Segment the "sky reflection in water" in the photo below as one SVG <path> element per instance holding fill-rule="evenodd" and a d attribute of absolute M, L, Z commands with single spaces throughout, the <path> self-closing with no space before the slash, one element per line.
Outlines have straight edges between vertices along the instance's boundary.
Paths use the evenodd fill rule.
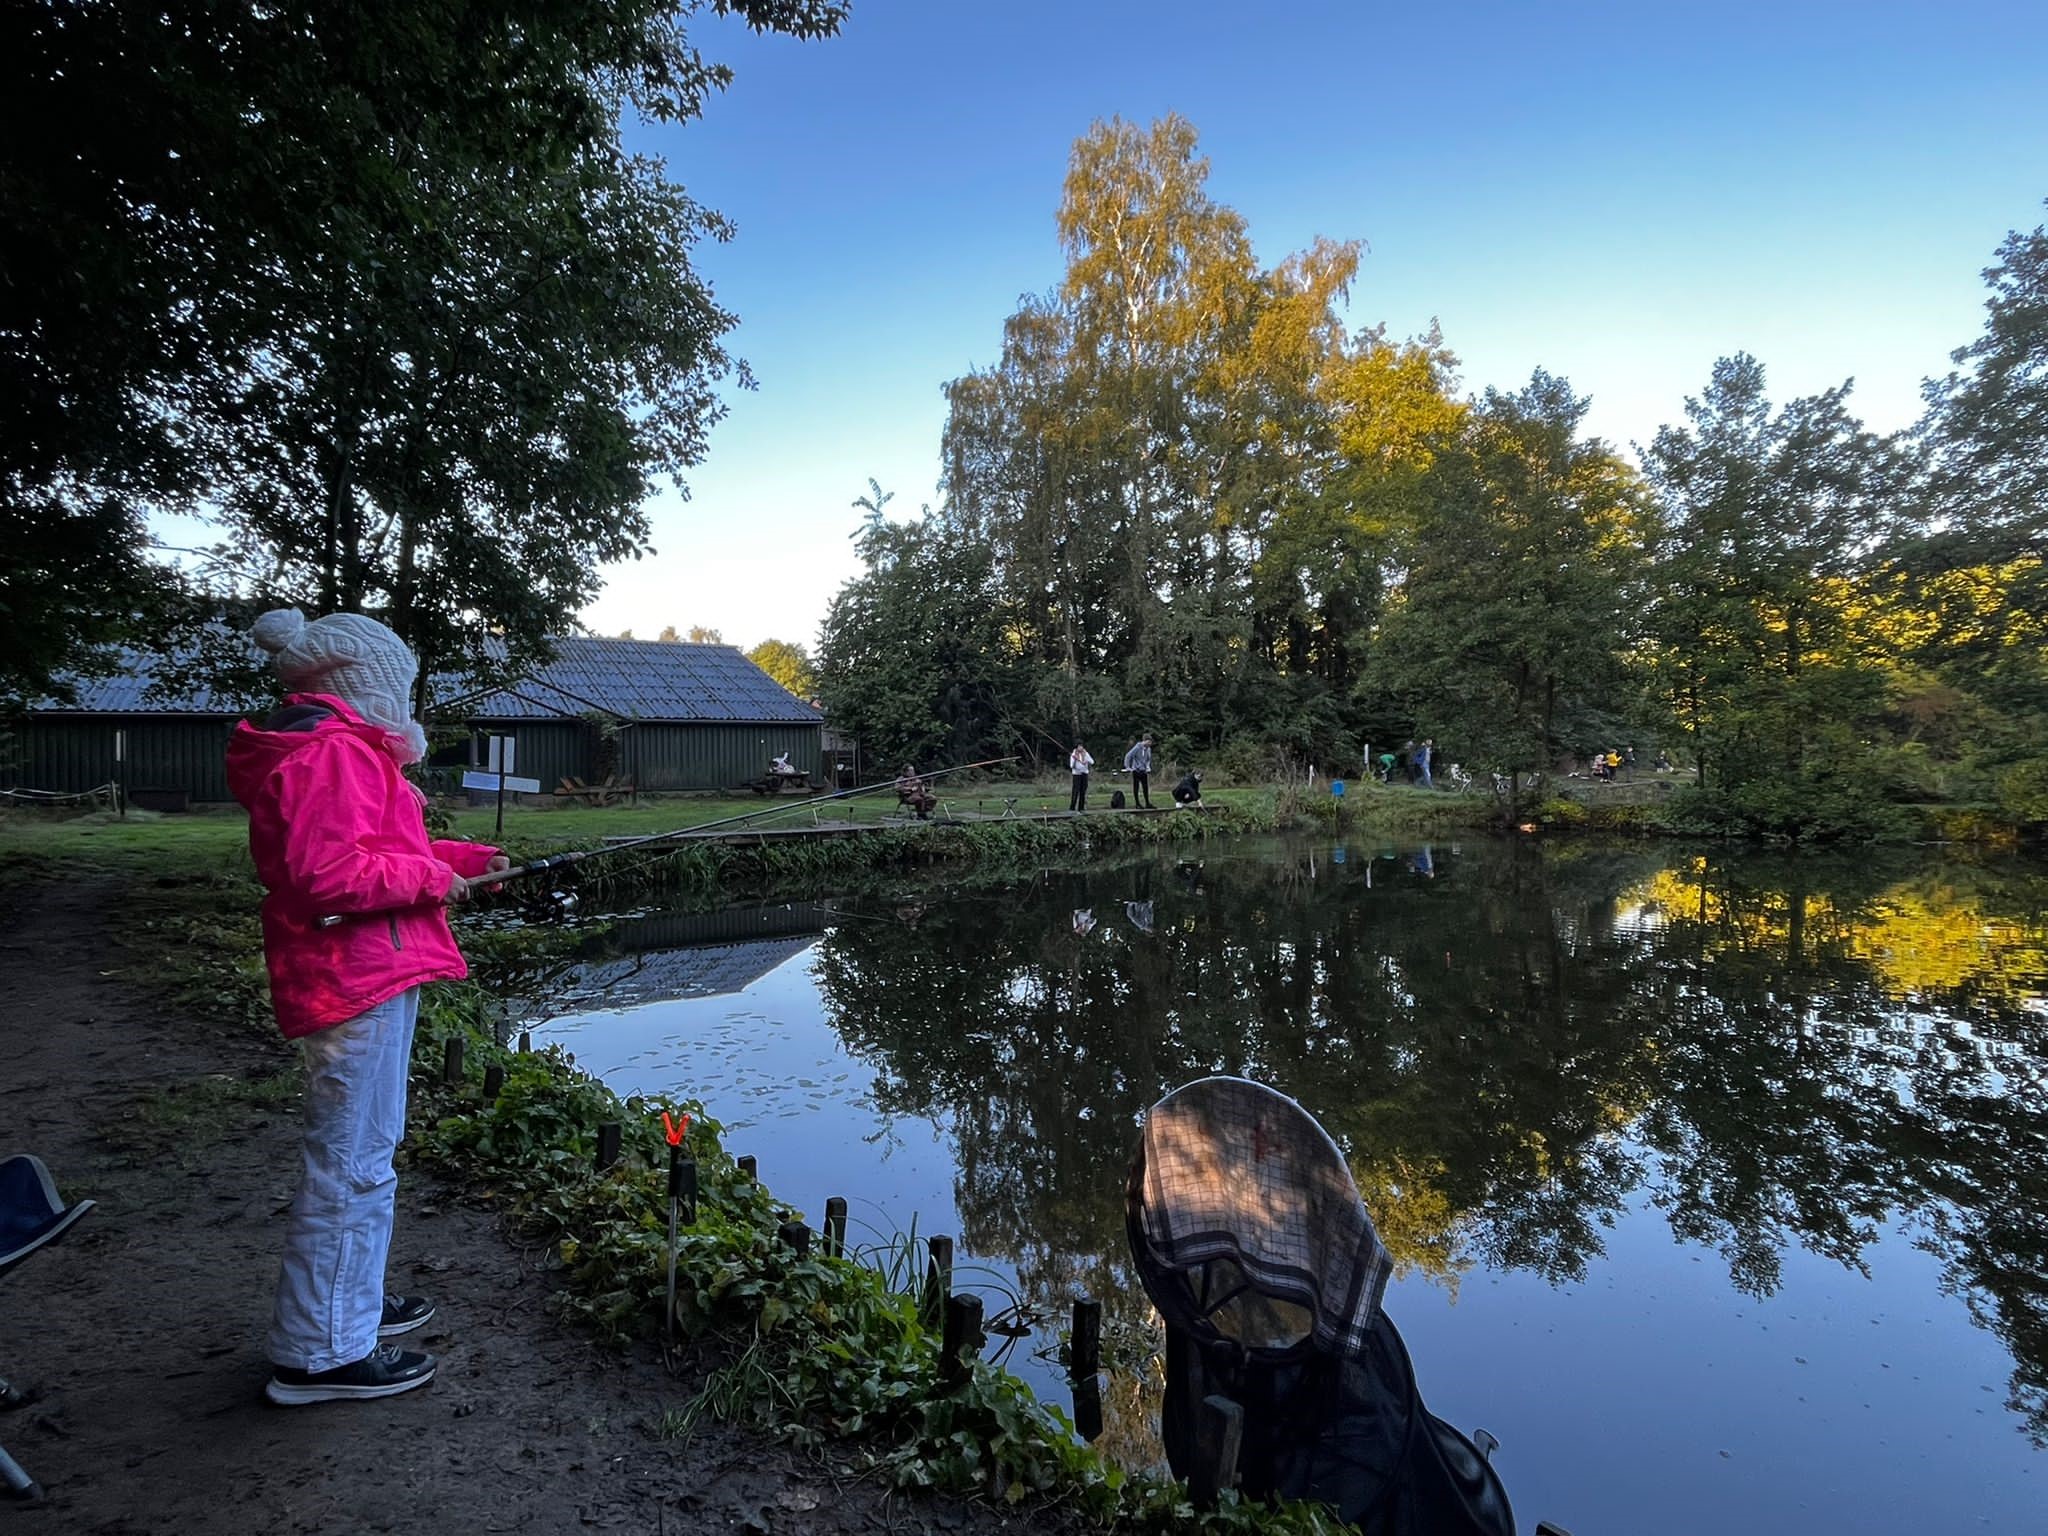
<path fill-rule="evenodd" d="M 1143 1310 L 1122 1241 L 1122 1179 L 1138 1116 L 1170 1087 L 1217 1069 L 1262 1078 L 1303 1101 L 1342 1145 L 1401 1271 L 1387 1298 L 1435 1411 L 1501 1437 L 1498 1462 L 1525 1526 L 1552 1517 L 1577 1532 L 2048 1530 L 2048 1167 L 2048 877 L 2037 867 L 1870 854 L 1848 858 L 1468 844 L 1399 849 L 1239 845 L 1198 862 L 1151 860 L 818 907 L 781 906 L 628 925 L 541 1030 L 621 1089 L 701 1095 L 774 1190 L 816 1214 L 828 1194 L 848 1196 L 856 1229 L 942 1231 L 1049 1312 L 1087 1292 L 1133 1323 Z M 1110 1403 L 1111 1437 L 1139 1455 L 1135 1397 Z M 1058 1400 L 1058 1370 L 1020 1355 L 1012 1363 Z"/>

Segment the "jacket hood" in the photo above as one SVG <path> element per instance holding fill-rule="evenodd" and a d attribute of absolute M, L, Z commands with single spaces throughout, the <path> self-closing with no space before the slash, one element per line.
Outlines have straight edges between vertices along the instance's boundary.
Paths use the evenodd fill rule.
<path fill-rule="evenodd" d="M 232 733 L 226 752 L 226 768 L 230 791 L 245 808 L 250 807 L 265 781 L 286 758 L 324 736 L 338 731 L 353 734 L 388 752 L 392 734 L 383 727 L 367 722 L 339 697 L 322 694 L 292 694 L 259 725 L 241 721 Z"/>

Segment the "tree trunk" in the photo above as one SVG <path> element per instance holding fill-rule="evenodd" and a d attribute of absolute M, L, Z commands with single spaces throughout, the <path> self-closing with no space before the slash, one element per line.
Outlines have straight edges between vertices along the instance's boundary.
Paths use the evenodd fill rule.
<path fill-rule="evenodd" d="M 400 539 L 394 580 L 391 628 L 412 646 L 419 663 L 419 670 L 415 680 L 413 706 L 415 719 L 424 719 L 429 702 L 434 659 L 425 628 L 418 618 L 417 524 L 409 509 L 402 509 L 399 516 Z"/>
<path fill-rule="evenodd" d="M 1704 793 L 1706 786 L 1706 760 L 1700 723 L 1700 709 L 1697 673 L 1688 672 L 1686 685 L 1687 709 L 1689 720 L 1688 731 L 1692 738 L 1695 761 L 1696 787 Z"/>
<path fill-rule="evenodd" d="M 1788 606 L 1785 645 L 1785 666 L 1791 707 L 1787 719 L 1786 767 L 1795 774 L 1803 767 L 1804 741 L 1802 713 L 1797 693 L 1797 682 L 1800 670 L 1800 650 L 1801 606 L 1795 603 Z"/>

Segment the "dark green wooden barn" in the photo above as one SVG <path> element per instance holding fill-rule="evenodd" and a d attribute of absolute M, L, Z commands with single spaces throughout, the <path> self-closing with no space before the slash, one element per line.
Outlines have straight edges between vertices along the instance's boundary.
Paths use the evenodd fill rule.
<path fill-rule="evenodd" d="M 730 788 L 760 777 L 778 753 L 817 778 L 824 772 L 821 714 L 783 688 L 732 646 L 569 637 L 557 641 L 554 660 L 507 684 L 437 705 L 437 717 L 464 719 L 478 736 L 501 733 L 515 738 L 515 772 L 552 790 L 565 776 L 596 783 L 613 776 L 644 791 Z"/>
<path fill-rule="evenodd" d="M 63 706 L 47 701 L 21 721 L 0 725 L 0 787 L 76 795 L 116 782 L 147 800 L 159 792 L 173 808 L 178 801 L 211 802 L 230 800 L 223 757 L 230 732 L 242 716 L 232 700 L 203 687 L 183 690 L 154 689 L 149 659 L 130 653 L 116 675 L 72 681 L 76 703 Z"/>
<path fill-rule="evenodd" d="M 779 752 L 816 777 L 825 774 L 821 716 L 729 646 L 566 637 L 555 642 L 555 660 L 488 689 L 463 693 L 451 683 L 438 691 L 433 715 L 436 732 L 458 723 L 470 727 L 471 741 L 435 758 L 453 765 L 480 760 L 479 739 L 488 734 L 512 735 L 516 742 L 515 772 L 552 790 L 564 777 L 595 783 L 614 776 L 642 790 L 729 789 L 760 775 Z M 153 688 L 148 658 L 137 655 L 116 676 L 78 681 L 75 705 L 43 704 L 0 739 L 0 786 L 77 794 L 116 780 L 165 804 L 229 801 L 223 762 L 228 735 L 245 713 L 203 688 L 186 691 Z M 125 763 L 116 763 L 117 741 L 125 750 Z"/>

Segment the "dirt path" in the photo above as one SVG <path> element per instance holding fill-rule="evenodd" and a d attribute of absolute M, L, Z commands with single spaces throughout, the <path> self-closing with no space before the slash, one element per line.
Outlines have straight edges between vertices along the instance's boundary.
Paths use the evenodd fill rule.
<path fill-rule="evenodd" d="M 744 1530 L 797 1533 L 991 1531 L 1040 1526 L 982 1506 L 889 1500 L 867 1485 L 839 1486 L 825 1470 L 745 1431 L 711 1427 L 687 1443 L 657 1438 L 653 1422 L 690 1394 L 650 1357 L 619 1358 L 549 1319 L 546 1281 L 498 1234 L 492 1218 L 415 1171 L 403 1171 L 390 1274 L 394 1285 L 433 1296 L 441 1311 L 421 1339 L 443 1362 L 432 1388 L 383 1403 L 275 1410 L 259 1394 L 268 1371 L 260 1346 L 297 1159 L 297 1113 L 243 1091 L 291 1065 L 285 1044 L 170 1013 L 116 974 L 102 937 L 120 914 L 118 882 L 83 879 L 30 891 L 0 923 L 0 1154 L 33 1149 L 50 1165 L 67 1199 L 87 1194 L 101 1202 L 64 1243 L 29 1260 L 0 1288 L 0 1373 L 39 1394 L 28 1407 L 0 1415 L 0 1439 L 49 1491 L 41 1506 L 0 1506 L 9 1531 L 125 1533 L 371 1531 L 412 1533 Z M 196 1145 L 121 1151 L 104 1132 L 151 1091 L 213 1076 L 201 1091 L 232 1107 Z"/>

